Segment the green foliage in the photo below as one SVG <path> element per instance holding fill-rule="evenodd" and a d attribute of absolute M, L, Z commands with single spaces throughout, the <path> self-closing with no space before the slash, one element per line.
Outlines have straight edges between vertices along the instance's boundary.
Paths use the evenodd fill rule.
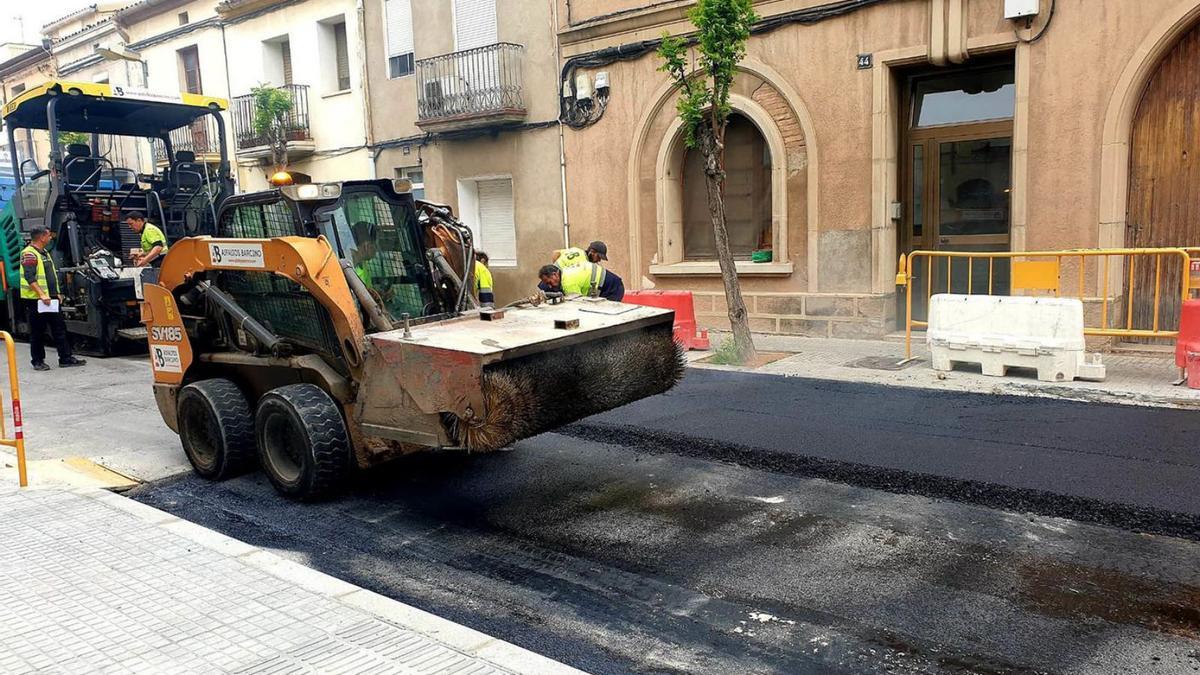
<path fill-rule="evenodd" d="M 708 362 L 719 365 L 741 365 L 743 362 L 743 356 L 742 351 L 739 347 L 734 338 L 731 336 L 724 339 L 717 347 L 714 351 L 714 355 L 708 359 Z"/>
<path fill-rule="evenodd" d="M 59 143 L 64 147 L 71 144 L 89 144 L 91 140 L 91 135 L 81 132 L 60 131 L 58 135 Z"/>
<path fill-rule="evenodd" d="M 263 136 L 268 136 L 277 128 L 286 126 L 287 118 L 294 105 L 292 97 L 288 91 L 268 84 L 261 84 L 250 91 L 254 99 L 254 112 L 253 127 L 256 133 Z"/>
<path fill-rule="evenodd" d="M 664 36 L 658 52 L 663 61 L 658 70 L 668 73 L 682 91 L 676 108 L 685 126 L 687 146 L 692 148 L 698 147 L 700 127 L 708 124 L 716 140 L 723 145 L 725 127 L 730 113 L 729 96 L 737 65 L 745 55 L 746 43 L 750 36 L 751 28 L 758 18 L 752 7 L 752 0 L 699 0 L 687 15 L 698 30 L 693 38 Z M 689 74 L 689 50 L 694 43 L 699 53 L 696 76 Z"/>
<path fill-rule="evenodd" d="M 277 168 L 282 168 L 286 163 L 286 150 L 289 128 L 289 114 L 295 105 L 291 94 L 288 90 L 263 83 L 251 90 L 254 102 L 253 128 L 257 136 L 265 139 L 271 150 L 272 160 Z"/>

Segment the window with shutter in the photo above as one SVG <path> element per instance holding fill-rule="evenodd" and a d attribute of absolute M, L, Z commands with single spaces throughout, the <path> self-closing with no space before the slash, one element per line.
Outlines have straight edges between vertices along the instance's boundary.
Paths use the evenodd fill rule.
<path fill-rule="evenodd" d="M 178 51 L 182 85 L 185 92 L 197 94 L 202 93 L 202 86 L 197 46 L 191 46 Z"/>
<path fill-rule="evenodd" d="M 479 248 L 488 252 L 491 266 L 517 266 L 516 233 L 513 202 L 513 188 L 511 178 L 501 178 L 475 181 L 478 198 Z"/>
<path fill-rule="evenodd" d="M 455 0 L 453 5 L 455 26 L 456 50 L 461 51 L 492 45 L 498 43 L 497 15 L 496 0 Z"/>
<path fill-rule="evenodd" d="M 406 77 L 414 72 L 414 43 L 411 8 L 411 0 L 385 0 L 385 13 L 387 36 L 389 78 Z"/>
<path fill-rule="evenodd" d="M 280 44 L 280 54 L 282 67 L 283 85 L 289 85 L 293 84 L 292 58 L 290 48 L 290 40 L 285 39 Z"/>
<path fill-rule="evenodd" d="M 333 26 L 335 44 L 337 89 L 343 91 L 350 89 L 350 72 L 346 26 L 344 21 Z"/>

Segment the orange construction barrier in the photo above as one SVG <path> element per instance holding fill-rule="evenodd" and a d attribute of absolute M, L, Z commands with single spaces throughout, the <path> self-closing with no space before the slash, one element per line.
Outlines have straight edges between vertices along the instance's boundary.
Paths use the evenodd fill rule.
<path fill-rule="evenodd" d="M 1178 368 L 1187 370 L 1189 388 L 1200 388 L 1199 386 L 1193 387 L 1193 381 L 1200 385 L 1200 372 L 1195 372 L 1197 368 L 1196 360 L 1192 355 L 1200 355 L 1200 300 L 1193 299 L 1184 301 L 1182 305 L 1179 332 L 1176 340 L 1175 361 Z"/>
<path fill-rule="evenodd" d="M 688 350 L 709 350 L 710 344 L 707 331 L 698 329 L 696 320 L 693 295 L 691 291 L 660 290 L 645 290 L 641 291 L 626 291 L 623 302 L 645 306 L 673 309 L 675 313 L 673 332 L 675 341 Z"/>

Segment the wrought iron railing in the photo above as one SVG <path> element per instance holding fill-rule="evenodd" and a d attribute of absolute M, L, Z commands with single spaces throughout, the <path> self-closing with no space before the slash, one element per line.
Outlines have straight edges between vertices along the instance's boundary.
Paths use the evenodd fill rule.
<path fill-rule="evenodd" d="M 169 135 L 173 152 L 190 151 L 197 156 L 210 155 L 218 155 L 220 151 L 220 143 L 219 130 L 215 119 L 209 114 L 187 126 L 172 130 Z M 161 143 L 154 143 L 155 160 L 159 162 L 166 162 L 166 147 Z"/>
<path fill-rule="evenodd" d="M 243 149 L 264 146 L 270 142 L 268 136 L 256 129 L 255 120 L 257 112 L 257 105 L 254 93 L 235 97 L 232 106 L 236 144 L 238 149 Z M 311 140 L 308 100 L 308 86 L 292 84 L 277 88 L 288 93 L 292 102 L 291 108 L 284 117 L 284 131 L 288 141 Z"/>
<path fill-rule="evenodd" d="M 431 121 L 450 118 L 482 116 L 494 113 L 524 112 L 525 108 L 522 98 L 522 70 L 524 47 L 516 44 L 500 43 L 493 45 L 423 59 L 416 62 L 418 89 L 418 121 Z"/>

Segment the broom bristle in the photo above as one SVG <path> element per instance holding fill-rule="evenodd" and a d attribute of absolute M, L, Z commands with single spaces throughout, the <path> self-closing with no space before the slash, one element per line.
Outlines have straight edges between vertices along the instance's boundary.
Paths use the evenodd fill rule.
<path fill-rule="evenodd" d="M 685 363 L 683 352 L 673 338 L 670 323 L 502 363 L 483 372 L 483 392 L 487 412 L 472 419 L 453 418 L 451 433 L 472 452 L 496 451 L 514 442 L 625 404 L 669 390 L 682 379 Z"/>

